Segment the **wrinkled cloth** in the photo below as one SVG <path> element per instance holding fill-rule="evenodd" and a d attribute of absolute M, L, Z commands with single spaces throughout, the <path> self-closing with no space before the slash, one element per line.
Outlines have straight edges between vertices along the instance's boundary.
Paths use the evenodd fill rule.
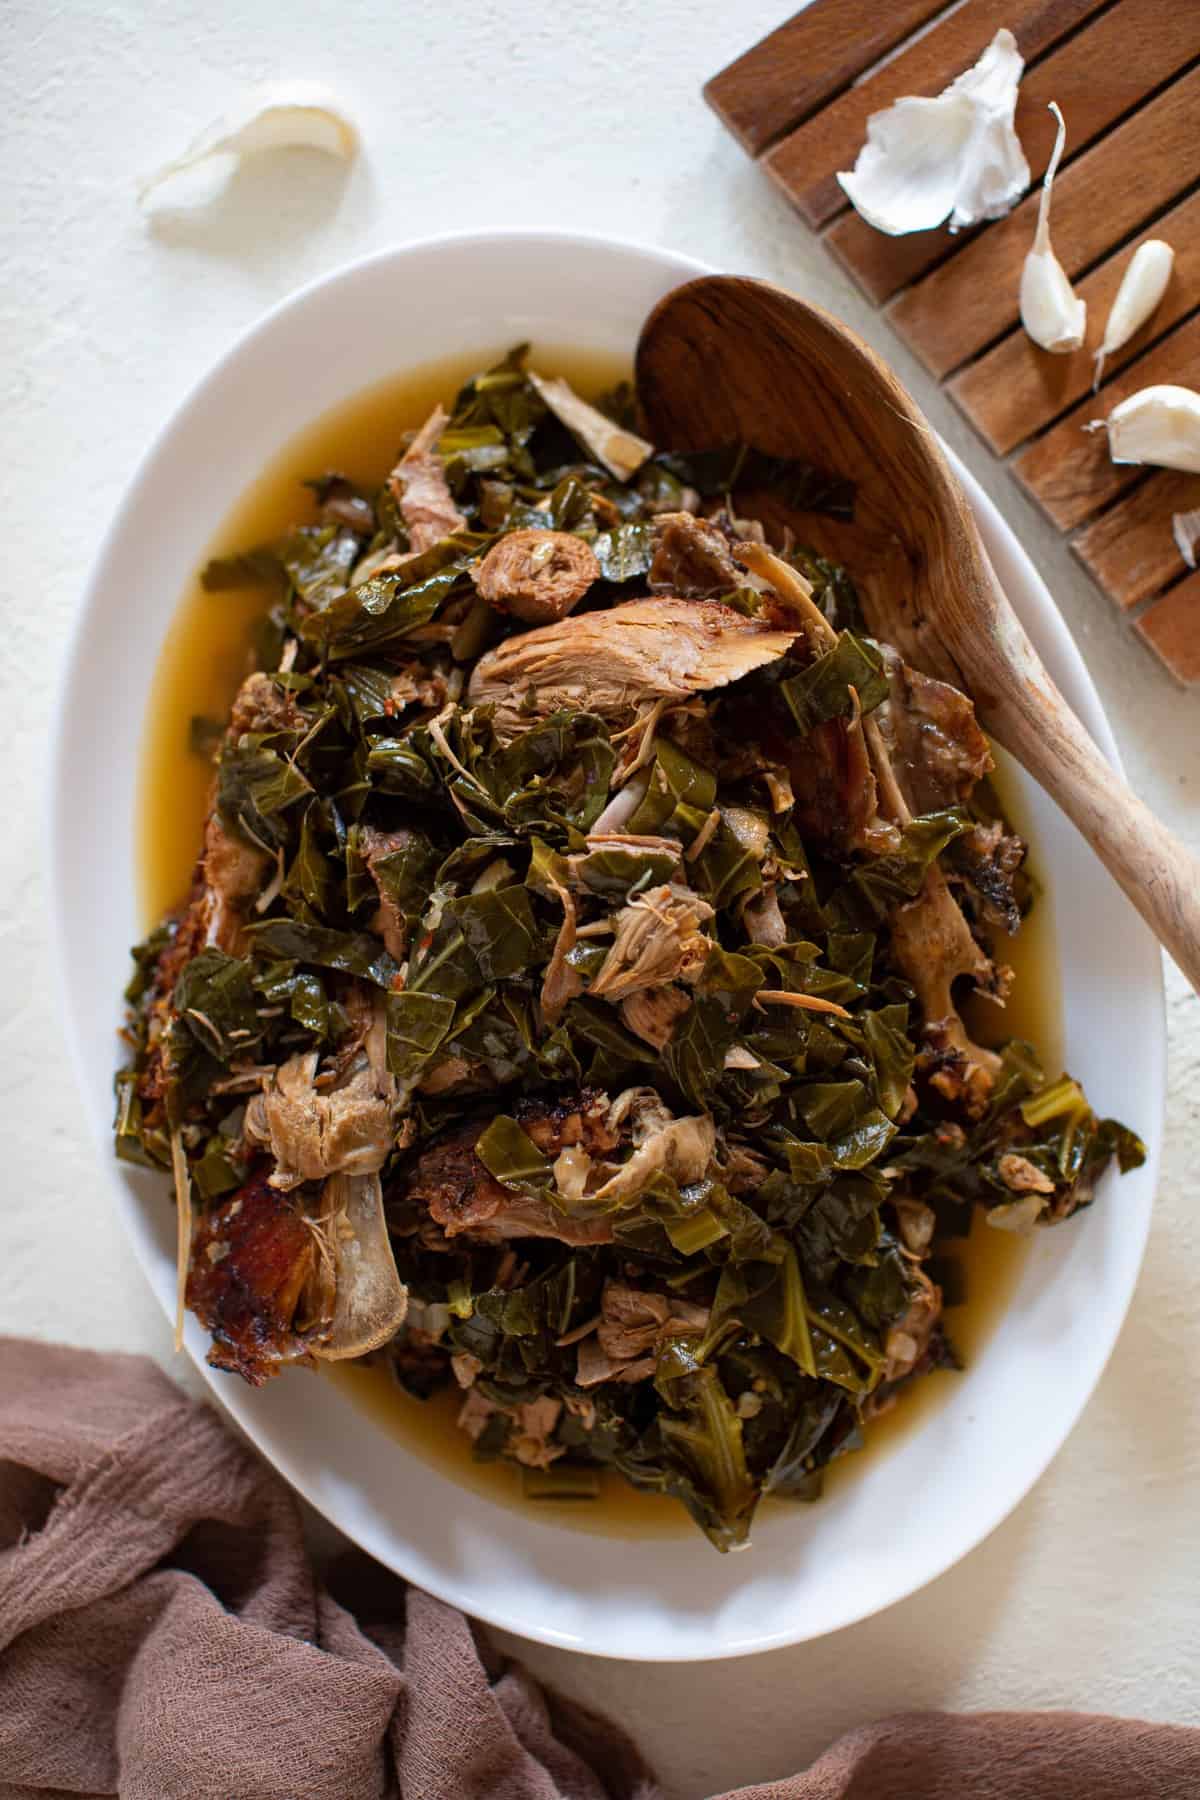
<path fill-rule="evenodd" d="M 662 1800 L 660 1788 L 629 1740 L 614 1724 L 538 1686 L 520 1666 L 499 1656 L 461 1614 L 356 1555 L 319 1582 L 307 1557 L 297 1502 L 280 1479 L 227 1431 L 214 1412 L 185 1398 L 149 1360 L 0 1339 L 0 1800 L 60 1800 L 67 1795 L 145 1800 Z M 1069 1714 L 898 1716 L 844 1737 L 804 1774 L 739 1791 L 727 1800 L 909 1800 L 1173 1800 L 1200 1794 L 1200 1731 Z"/>

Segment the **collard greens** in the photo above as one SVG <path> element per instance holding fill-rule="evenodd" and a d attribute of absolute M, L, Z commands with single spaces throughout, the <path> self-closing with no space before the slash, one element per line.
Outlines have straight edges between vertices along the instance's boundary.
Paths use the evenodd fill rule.
<path fill-rule="evenodd" d="M 853 487 L 841 477 L 736 445 L 666 456 L 637 437 L 636 397 L 625 388 L 592 409 L 528 378 L 520 349 L 477 378 L 422 429 L 377 493 L 328 473 L 312 483 L 307 512 L 282 539 L 209 565 L 210 589 L 264 584 L 258 665 L 224 723 L 180 720 L 197 753 L 215 757 L 211 812 L 191 900 L 139 949 L 128 994 L 133 1061 L 118 1077 L 117 1154 L 174 1171 L 194 1210 L 186 1295 L 213 1334 L 214 1360 L 255 1380 L 323 1353 L 345 1311 L 351 1192 L 383 1197 L 371 1257 L 395 1265 L 408 1297 L 373 1352 L 416 1395 L 454 1386 L 477 1455 L 520 1465 L 533 1495 L 596 1494 L 600 1469 L 681 1503 L 720 1550 L 744 1543 L 760 1497 L 815 1500 L 823 1471 L 909 1383 L 958 1361 L 942 1317 L 944 1289 L 961 1299 L 952 1251 L 967 1229 L 1053 1224 L 1089 1204 L 1106 1165 L 1140 1161 L 1137 1137 L 1094 1113 L 1074 1080 L 1046 1080 L 1030 1045 L 978 1045 L 969 988 L 1004 999 L 1004 938 L 1030 904 L 1022 854 L 985 781 L 989 758 L 968 701 L 904 666 L 864 631 L 850 575 L 789 540 L 774 585 L 740 559 L 744 495 L 766 492 L 795 515 L 853 516 Z M 604 675 L 629 599 L 684 601 L 678 667 L 625 658 L 619 683 Z M 520 677 L 499 700 L 475 701 L 472 680 L 497 647 L 532 630 Z M 703 688 L 685 679 L 691 629 L 731 657 Z"/>

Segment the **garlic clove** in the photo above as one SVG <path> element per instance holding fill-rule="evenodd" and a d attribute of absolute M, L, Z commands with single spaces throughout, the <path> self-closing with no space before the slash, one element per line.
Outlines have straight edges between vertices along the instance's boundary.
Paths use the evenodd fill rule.
<path fill-rule="evenodd" d="M 1200 509 L 1174 514 L 1172 521 L 1173 534 L 1183 560 L 1190 569 L 1197 568 L 1196 545 L 1200 538 Z"/>
<path fill-rule="evenodd" d="M 905 96 L 868 119 L 867 138 L 852 171 L 838 173 L 838 181 L 857 211 L 875 228 L 891 236 L 933 228 L 948 219 L 951 231 L 1004 215 L 1029 185 L 1029 169 L 1013 124 L 1018 85 L 1024 64 L 1011 32 L 1001 29 L 976 63 L 936 98 Z"/>
<path fill-rule="evenodd" d="M 1138 391 L 1116 406 L 1106 419 L 1110 457 L 1115 463 L 1144 464 L 1200 473 L 1200 394 L 1180 386 L 1159 383 Z"/>
<path fill-rule="evenodd" d="M 1068 353 L 1082 347 L 1086 331 L 1086 303 L 1075 295 L 1068 277 L 1052 251 L 1049 232 L 1050 199 L 1054 179 L 1065 144 L 1065 125 L 1057 103 L 1049 104 L 1058 124 L 1055 146 L 1044 178 L 1033 245 L 1026 258 L 1021 275 L 1019 304 L 1021 321 L 1032 342 L 1052 353 Z"/>
<path fill-rule="evenodd" d="M 161 184 L 220 156 L 239 157 L 282 148 L 308 148 L 350 160 L 359 148 L 357 130 L 325 90 L 308 83 L 290 83 L 255 89 L 239 107 L 204 130 L 179 157 L 163 166 L 138 184 L 138 199 L 143 203 Z"/>
<path fill-rule="evenodd" d="M 1101 347 L 1097 352 L 1093 391 L 1099 387 L 1106 357 L 1123 346 L 1150 317 L 1160 303 L 1170 278 L 1176 253 L 1164 240 L 1148 240 L 1137 249 L 1126 270 L 1109 314 Z"/>

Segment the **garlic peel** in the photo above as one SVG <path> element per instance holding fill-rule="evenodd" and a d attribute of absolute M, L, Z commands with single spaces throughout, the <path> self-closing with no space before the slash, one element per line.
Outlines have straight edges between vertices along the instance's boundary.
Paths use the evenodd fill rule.
<path fill-rule="evenodd" d="M 1097 352 L 1093 391 L 1099 386 L 1105 360 L 1108 355 L 1121 348 L 1150 317 L 1160 303 L 1170 278 L 1174 262 L 1174 249 L 1164 241 L 1151 239 L 1140 245 L 1126 269 L 1108 317 L 1102 344 Z"/>
<path fill-rule="evenodd" d="M 1144 464 L 1200 473 L 1200 393 L 1174 384 L 1156 384 L 1134 393 L 1113 409 L 1106 421 L 1110 456 L 1115 463 Z"/>
<path fill-rule="evenodd" d="M 307 148 L 349 160 L 357 153 L 359 133 L 327 91 L 304 82 L 255 89 L 241 105 L 200 133 L 181 155 L 139 182 L 138 197 L 142 204 L 162 184 L 219 156 L 241 157 L 271 150 L 298 147 Z"/>
<path fill-rule="evenodd" d="M 1190 569 L 1197 568 L 1196 545 L 1200 538 L 1200 509 L 1173 514 L 1172 521 L 1173 534 L 1183 560 Z"/>
<path fill-rule="evenodd" d="M 906 96 L 868 118 L 866 141 L 852 170 L 836 176 L 852 205 L 874 228 L 892 236 L 933 228 L 948 219 L 952 232 L 1007 213 L 1029 184 L 1030 171 L 1013 124 L 1018 85 L 1025 64 L 1011 32 L 1001 28 L 977 62 L 937 97 Z"/>
<path fill-rule="evenodd" d="M 1050 201 L 1054 179 L 1065 144 L 1065 124 L 1056 102 L 1049 106 L 1057 121 L 1056 141 L 1043 181 L 1033 246 L 1026 257 L 1021 276 L 1019 302 L 1021 322 L 1034 343 L 1051 353 L 1068 353 L 1082 347 L 1086 331 L 1086 302 L 1077 297 L 1051 246 L 1049 230 Z"/>

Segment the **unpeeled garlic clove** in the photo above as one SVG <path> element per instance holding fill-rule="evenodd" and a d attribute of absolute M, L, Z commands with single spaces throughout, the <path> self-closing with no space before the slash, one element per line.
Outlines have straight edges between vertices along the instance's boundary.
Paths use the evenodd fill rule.
<path fill-rule="evenodd" d="M 868 118 L 867 139 L 851 172 L 839 172 L 837 179 L 856 210 L 876 229 L 893 236 L 933 228 L 948 219 L 952 232 L 1007 213 L 1029 184 L 1029 169 L 1013 124 L 1018 86 L 1024 64 L 1011 31 L 1001 28 L 975 64 L 935 98 L 907 96 Z"/>
<path fill-rule="evenodd" d="M 1065 143 L 1065 125 L 1057 103 L 1049 104 L 1058 124 L 1055 146 L 1044 178 L 1034 241 L 1023 266 L 1020 287 L 1020 318 L 1027 333 L 1038 346 L 1053 353 L 1068 353 L 1082 347 L 1086 330 L 1086 303 L 1075 295 L 1068 277 L 1052 251 L 1049 232 L 1049 215 L 1052 186 Z"/>
<path fill-rule="evenodd" d="M 1115 463 L 1144 464 L 1200 473 L 1200 393 L 1177 385 L 1157 384 L 1138 391 L 1116 406 L 1105 421 L 1111 458 Z"/>
<path fill-rule="evenodd" d="M 216 157 L 249 155 L 264 151 L 295 147 L 310 148 L 348 160 L 358 151 L 357 130 L 326 91 L 309 83 L 296 82 L 255 89 L 237 108 L 202 132 L 179 157 L 168 163 L 140 182 L 137 196 L 142 203 L 163 183 Z"/>
<path fill-rule="evenodd" d="M 1093 391 L 1099 386 L 1106 357 L 1123 346 L 1150 317 L 1160 303 L 1171 275 L 1175 254 L 1171 246 L 1161 240 L 1149 240 L 1139 246 L 1126 270 L 1109 314 L 1102 344 L 1097 352 Z"/>

